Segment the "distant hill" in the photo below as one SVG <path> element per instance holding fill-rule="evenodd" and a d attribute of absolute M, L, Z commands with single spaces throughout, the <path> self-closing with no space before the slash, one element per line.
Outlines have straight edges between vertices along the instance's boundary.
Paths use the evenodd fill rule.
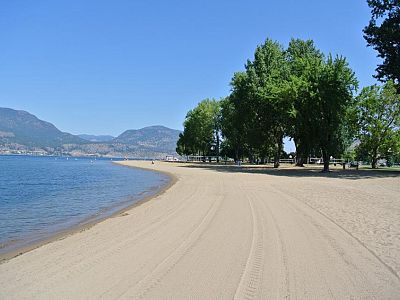
<path fill-rule="evenodd" d="M 77 136 L 85 140 L 93 142 L 108 142 L 114 139 L 115 137 L 108 135 L 94 135 L 84 134 L 80 134 Z"/>
<path fill-rule="evenodd" d="M 136 145 L 142 147 L 148 147 L 154 150 L 160 150 L 162 149 L 167 150 L 172 153 L 175 152 L 177 140 L 181 131 L 172 129 L 162 126 L 151 126 L 136 130 L 128 130 L 124 132 L 116 138 L 111 141 L 114 143 L 127 144 L 132 145 Z"/>
<path fill-rule="evenodd" d="M 63 132 L 57 129 L 53 124 L 39 119 L 35 116 L 25 111 L 19 110 L 15 110 L 8 108 L 0 108 L 0 145 L 11 144 L 16 144 L 31 147 L 59 147 L 65 144 L 81 144 L 86 142 L 83 139 L 68 133 Z"/>
<path fill-rule="evenodd" d="M 90 155 L 114 157 L 149 158 L 163 158 L 167 155 L 176 155 L 175 150 L 180 131 L 161 126 L 151 126 L 136 130 L 128 130 L 115 138 L 111 136 L 101 135 L 102 136 L 86 135 L 77 136 L 58 130 L 53 124 L 41 120 L 26 111 L 15 110 L 7 108 L 0 108 L 0 154 L 8 154 L 12 153 L 27 154 L 58 154 L 78 156 Z"/>

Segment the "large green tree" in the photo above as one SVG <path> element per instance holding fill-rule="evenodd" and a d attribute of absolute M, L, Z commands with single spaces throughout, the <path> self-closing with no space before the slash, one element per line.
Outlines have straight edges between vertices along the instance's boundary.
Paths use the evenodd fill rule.
<path fill-rule="evenodd" d="M 379 64 L 376 70 L 377 71 L 376 78 L 382 81 L 393 80 L 397 86 L 397 92 L 400 92 L 400 0 L 367 0 L 368 4 L 371 9 L 372 16 L 368 25 L 364 29 L 364 36 L 369 46 L 371 46 L 378 52 L 378 56 L 383 59 L 383 63 Z"/>
<path fill-rule="evenodd" d="M 253 118 L 248 132 L 251 137 L 251 142 L 259 151 L 266 148 L 270 145 L 274 148 L 274 167 L 279 167 L 279 159 L 283 149 L 283 138 L 287 132 L 290 102 L 287 96 L 288 88 L 288 78 L 289 74 L 284 51 L 281 45 L 274 41 L 267 39 L 265 43 L 257 47 L 255 53 L 253 61 L 248 61 L 246 67 L 246 71 L 249 84 L 249 103 L 248 108 L 252 112 Z"/>
<path fill-rule="evenodd" d="M 285 93 L 287 89 L 287 70 L 284 50 L 280 44 L 269 39 L 255 49 L 254 60 L 250 60 L 245 64 L 246 71 L 236 73 L 231 81 L 232 93 L 222 104 L 222 132 L 225 139 L 223 144 L 232 149 L 236 160 L 245 153 L 253 162 L 256 156 L 262 160 L 273 151 L 275 159 L 275 167 L 279 166 L 279 159 L 283 146 L 283 137 L 287 131 L 288 109 L 288 102 Z"/>
<path fill-rule="evenodd" d="M 290 91 L 289 96 L 291 100 L 290 126 L 288 134 L 293 138 L 296 148 L 296 165 L 303 166 L 311 152 L 315 150 L 316 143 L 316 137 L 314 131 L 316 124 L 312 122 L 315 111 L 314 101 L 318 91 L 318 75 L 323 64 L 324 56 L 315 46 L 312 40 L 308 40 L 292 39 L 286 52 L 287 60 L 289 65 L 290 75 Z"/>
<path fill-rule="evenodd" d="M 376 85 L 364 88 L 356 99 L 356 108 L 359 132 L 358 136 L 360 143 L 358 153 L 367 153 L 370 159 L 373 168 L 377 168 L 377 162 L 379 157 L 386 157 L 396 155 L 399 150 L 400 124 L 400 95 L 396 93 L 396 89 L 392 81 L 388 81 L 382 88 Z"/>
<path fill-rule="evenodd" d="M 353 93 L 357 85 L 357 80 L 344 58 L 329 56 L 326 60 L 322 53 L 315 47 L 312 41 L 292 40 L 286 50 L 278 43 L 268 39 L 256 48 L 253 60 L 247 60 L 244 72 L 235 73 L 231 82 L 232 91 L 230 95 L 219 102 L 210 99 L 202 102 L 193 110 L 189 112 L 184 123 L 185 129 L 178 142 L 177 151 L 187 154 L 202 153 L 206 155 L 210 153 L 210 147 L 214 145 L 218 150 L 220 130 L 223 138 L 223 151 L 238 160 L 244 155 L 251 160 L 274 157 L 274 167 L 278 167 L 280 158 L 283 152 L 283 136 L 291 136 L 295 141 L 298 155 L 303 163 L 309 154 L 322 155 L 324 160 L 324 171 L 328 171 L 330 156 L 338 157 L 342 153 L 349 138 L 348 121 L 349 111 L 354 99 Z"/>
<path fill-rule="evenodd" d="M 246 122 L 246 111 L 242 105 L 238 94 L 241 87 L 237 86 L 229 97 L 227 97 L 221 101 L 221 127 L 223 139 L 223 150 L 225 155 L 229 155 L 233 157 L 237 162 L 243 154 L 246 136 L 246 128 L 245 130 Z M 234 77 L 232 85 L 239 85 L 238 81 L 242 76 L 237 73 Z"/>
<path fill-rule="evenodd" d="M 202 156 L 219 154 L 219 145 L 220 127 L 219 122 L 220 106 L 219 102 L 213 99 L 205 99 L 198 104 L 194 109 L 189 111 L 184 122 L 184 132 L 180 136 L 177 145 L 177 152 L 181 155 L 204 155 Z"/>
<path fill-rule="evenodd" d="M 329 171 L 330 156 L 336 157 L 344 152 L 346 138 L 345 130 L 347 120 L 346 116 L 352 104 L 353 98 L 353 94 L 357 87 L 358 83 L 353 71 L 349 68 L 348 64 L 344 58 L 340 57 L 333 58 L 329 56 L 325 63 L 321 67 L 318 72 L 317 85 L 317 92 L 314 98 L 311 119 L 314 126 L 314 131 L 310 134 L 314 134 L 316 138 L 317 146 L 321 151 L 324 163 L 324 172 Z"/>

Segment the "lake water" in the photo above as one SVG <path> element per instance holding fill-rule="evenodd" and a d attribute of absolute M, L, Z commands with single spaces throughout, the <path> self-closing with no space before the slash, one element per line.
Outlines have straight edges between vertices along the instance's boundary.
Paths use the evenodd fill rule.
<path fill-rule="evenodd" d="M 56 233 L 81 224 L 106 217 L 142 199 L 155 193 L 162 187 L 168 183 L 169 179 L 166 175 L 150 171 L 119 166 L 114 164 L 110 160 L 79 158 L 50 157 L 8 156 L 0 156 L 0 254 L 44 239 Z"/>

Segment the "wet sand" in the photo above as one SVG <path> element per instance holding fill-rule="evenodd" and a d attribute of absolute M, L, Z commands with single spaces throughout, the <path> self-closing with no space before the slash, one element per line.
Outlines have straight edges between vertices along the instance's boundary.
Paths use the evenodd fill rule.
<path fill-rule="evenodd" d="M 307 299 L 396 299 L 400 293 L 400 180 L 398 173 L 353 171 L 336 172 L 326 175 L 315 171 L 292 169 L 275 170 L 258 168 L 219 167 L 170 163 L 134 162 L 123 164 L 166 172 L 176 177 L 176 183 L 161 195 L 87 229 L 52 242 L 14 258 L 0 265 L 0 299 L 41 298 L 86 298 L 205 299 L 286 299 L 290 298 Z"/>

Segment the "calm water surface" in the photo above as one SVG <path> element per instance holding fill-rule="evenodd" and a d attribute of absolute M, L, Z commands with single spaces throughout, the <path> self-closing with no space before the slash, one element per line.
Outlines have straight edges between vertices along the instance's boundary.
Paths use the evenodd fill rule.
<path fill-rule="evenodd" d="M 48 237 L 58 232 L 84 223 L 88 221 L 103 218 L 139 200 L 156 192 L 170 180 L 167 176 L 159 173 L 114 165 L 110 160 L 93 160 L 85 158 L 45 157 L 11 156 L 0 156 L 0 253 L 4 253 Z"/>

